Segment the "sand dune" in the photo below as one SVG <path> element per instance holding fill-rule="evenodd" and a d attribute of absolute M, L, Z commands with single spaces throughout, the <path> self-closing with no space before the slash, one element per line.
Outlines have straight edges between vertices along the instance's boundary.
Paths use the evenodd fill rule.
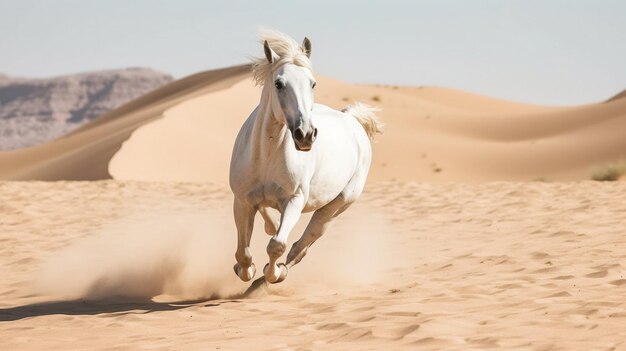
<path fill-rule="evenodd" d="M 176 81 L 128 103 L 106 114 L 66 136 L 48 143 L 25 149 L 7 152 L 0 152 L 0 179 L 11 180 L 90 180 L 111 178 L 108 172 L 108 163 L 124 141 L 139 127 L 160 116 L 163 111 L 181 102 L 207 92 L 219 90 L 240 79 L 249 70 L 244 66 L 228 68 L 201 73 Z"/>
<path fill-rule="evenodd" d="M 235 233 L 230 212 L 232 197 L 226 184 L 231 147 L 239 126 L 258 102 L 259 89 L 253 86 L 247 65 L 201 73 L 172 83 L 107 114 L 60 139 L 29 149 L 0 153 L 0 180 L 88 180 L 116 178 L 98 182 L 0 182 L 0 336 L 2 349 L 209 349 L 236 350 L 254 345 L 259 349 L 430 349 L 613 350 L 624 346 L 625 288 L 626 182 L 479 182 L 471 181 L 552 179 L 559 180 L 589 179 L 592 169 L 626 156 L 626 98 L 576 107 L 545 107 L 508 102 L 450 89 L 357 85 L 319 76 L 316 100 L 339 109 L 357 99 L 380 107 L 388 129 L 375 145 L 370 180 L 361 199 L 341 217 L 283 282 L 243 299 L 244 284 L 232 273 Z M 257 229 L 253 237 L 253 256 L 258 268 L 268 261 L 264 249 L 269 237 Z M 289 240 L 296 241 L 306 222 L 301 221 Z"/>
<path fill-rule="evenodd" d="M 525 180 L 542 179 L 565 180 L 588 179 L 593 169 L 624 156 L 626 148 L 626 100 L 618 100 L 612 103 L 563 108 L 532 106 L 502 101 L 448 89 L 436 88 L 414 88 L 352 85 L 318 76 L 317 101 L 339 109 L 353 101 L 363 100 L 382 108 L 381 114 L 388 127 L 386 133 L 375 146 L 375 157 L 370 179 L 375 180 L 483 181 L 488 180 Z M 163 118 L 137 130 L 114 157 L 109 168 L 114 178 L 140 180 L 207 180 L 226 181 L 227 167 L 233 139 L 243 120 L 258 102 L 259 92 L 247 78 L 229 88 L 189 100 L 165 112 Z"/>
<path fill-rule="evenodd" d="M 607 102 L 616 101 L 614 100 L 622 99 L 626 97 L 626 90 L 624 90 L 607 100 Z"/>
<path fill-rule="evenodd" d="M 450 183 L 378 182 L 368 186 L 362 199 L 338 219 L 327 235 L 311 248 L 306 258 L 291 271 L 287 281 L 251 298 L 241 299 L 239 295 L 246 287 L 232 272 L 235 235 L 229 212 L 231 197 L 224 183 L 155 183 L 103 181 L 99 182 L 0 182 L 2 218 L 0 227 L 0 329 L 3 350 L 80 349 L 209 349 L 236 350 L 255 345 L 255 349 L 390 349 L 461 350 L 490 348 L 524 350 L 616 350 L 625 347 L 626 243 L 623 230 L 626 226 L 625 183 L 578 182 L 574 183 Z M 263 249 L 268 239 L 258 224 L 253 239 L 253 256 L 258 267 L 268 261 Z M 126 296 L 124 300 L 94 301 L 90 299 Z M 291 236 L 292 243 L 302 229 L 302 224 Z"/>
<path fill-rule="evenodd" d="M 589 179 L 593 170 L 626 156 L 626 99 L 615 99 L 602 103 L 571 107 L 543 107 L 509 102 L 445 88 L 355 85 L 320 76 L 315 100 L 336 108 L 361 100 L 383 108 L 381 114 L 388 127 L 386 133 L 375 146 L 375 153 L 370 180 L 480 181 L 493 180 L 566 180 Z M 177 81 L 104 116 L 66 137 L 32 149 L 0 153 L 0 178 L 52 180 L 63 179 L 117 179 L 197 181 L 226 181 L 231 148 L 238 128 L 258 102 L 260 91 L 254 87 L 246 65 L 199 74 Z"/>

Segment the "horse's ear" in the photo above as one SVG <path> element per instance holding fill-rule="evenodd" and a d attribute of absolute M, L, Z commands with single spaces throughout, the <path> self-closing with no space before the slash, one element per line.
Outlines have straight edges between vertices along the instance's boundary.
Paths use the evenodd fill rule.
<path fill-rule="evenodd" d="M 303 44 L 302 48 L 306 55 L 306 56 L 310 58 L 311 54 L 311 42 L 306 36 L 303 41 Z"/>
<path fill-rule="evenodd" d="M 267 40 L 265 40 L 264 43 L 264 49 L 265 55 L 269 63 L 273 63 L 274 62 L 278 59 L 278 55 L 271 49 Z"/>

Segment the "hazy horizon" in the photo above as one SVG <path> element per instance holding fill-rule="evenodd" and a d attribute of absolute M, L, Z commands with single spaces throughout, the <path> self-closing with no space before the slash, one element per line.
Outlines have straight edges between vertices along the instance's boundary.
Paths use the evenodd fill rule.
<path fill-rule="evenodd" d="M 0 28 L 4 34 L 0 39 L 0 73 L 11 76 L 44 77 L 97 70 L 130 67 L 149 67 L 180 77 L 206 70 L 246 63 L 249 56 L 262 54 L 261 46 L 256 43 L 257 29 L 261 26 L 280 29 L 300 41 L 306 34 L 313 42 L 313 62 L 317 73 L 350 82 L 450 87 L 510 100 L 538 104 L 561 105 L 580 104 L 605 100 L 626 88 L 626 4 L 619 1 L 484 1 L 479 3 L 463 1 L 381 1 L 364 3 L 353 0 L 340 2 L 270 1 L 264 4 L 250 2 L 224 3 L 195 0 L 177 2 L 136 0 L 132 1 L 83 2 L 75 0 L 48 2 L 39 0 L 11 1 L 0 0 Z"/>

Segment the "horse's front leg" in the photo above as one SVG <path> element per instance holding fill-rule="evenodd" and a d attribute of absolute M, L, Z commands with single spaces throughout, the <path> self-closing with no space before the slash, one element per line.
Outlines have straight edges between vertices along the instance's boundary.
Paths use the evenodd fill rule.
<path fill-rule="evenodd" d="M 248 281 L 253 278 L 256 272 L 255 266 L 252 262 L 252 257 L 249 250 L 250 241 L 253 229 L 254 219 L 256 212 L 255 208 L 235 198 L 234 205 L 234 218 L 236 223 L 238 238 L 236 254 L 235 255 L 237 262 L 234 266 L 234 271 L 242 281 Z"/>
<path fill-rule="evenodd" d="M 286 278 L 287 272 L 287 267 L 283 264 L 277 265 L 276 261 L 282 256 L 286 249 L 289 234 L 297 222 L 304 207 L 304 196 L 301 194 L 297 194 L 288 200 L 283 209 L 279 228 L 277 234 L 272 237 L 267 247 L 267 251 L 269 258 L 269 262 L 264 269 L 264 274 L 267 281 L 271 283 L 277 283 L 282 281 Z"/>

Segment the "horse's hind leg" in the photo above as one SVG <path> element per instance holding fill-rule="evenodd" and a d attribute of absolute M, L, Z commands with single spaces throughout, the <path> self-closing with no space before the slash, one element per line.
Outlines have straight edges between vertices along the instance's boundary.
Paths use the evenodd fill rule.
<path fill-rule="evenodd" d="M 300 262 L 302 258 L 306 255 L 307 249 L 318 239 L 325 233 L 333 219 L 348 208 L 351 203 L 346 203 L 342 197 L 338 197 L 327 205 L 315 211 L 310 221 L 300 239 L 294 243 L 288 254 L 287 259 L 286 266 L 290 268 Z"/>
<path fill-rule="evenodd" d="M 236 224 L 238 236 L 238 243 L 236 253 L 235 255 L 237 262 L 234 266 L 234 270 L 241 280 L 248 281 L 253 278 L 256 272 L 255 266 L 252 262 L 252 257 L 249 250 L 250 241 L 253 229 L 254 219 L 256 209 L 242 202 L 235 198 L 234 205 L 234 217 Z"/>
<path fill-rule="evenodd" d="M 273 236 L 277 233 L 279 226 L 279 221 L 277 217 L 270 208 L 264 207 L 260 207 L 259 210 L 264 220 L 265 224 L 264 228 L 266 233 Z"/>

